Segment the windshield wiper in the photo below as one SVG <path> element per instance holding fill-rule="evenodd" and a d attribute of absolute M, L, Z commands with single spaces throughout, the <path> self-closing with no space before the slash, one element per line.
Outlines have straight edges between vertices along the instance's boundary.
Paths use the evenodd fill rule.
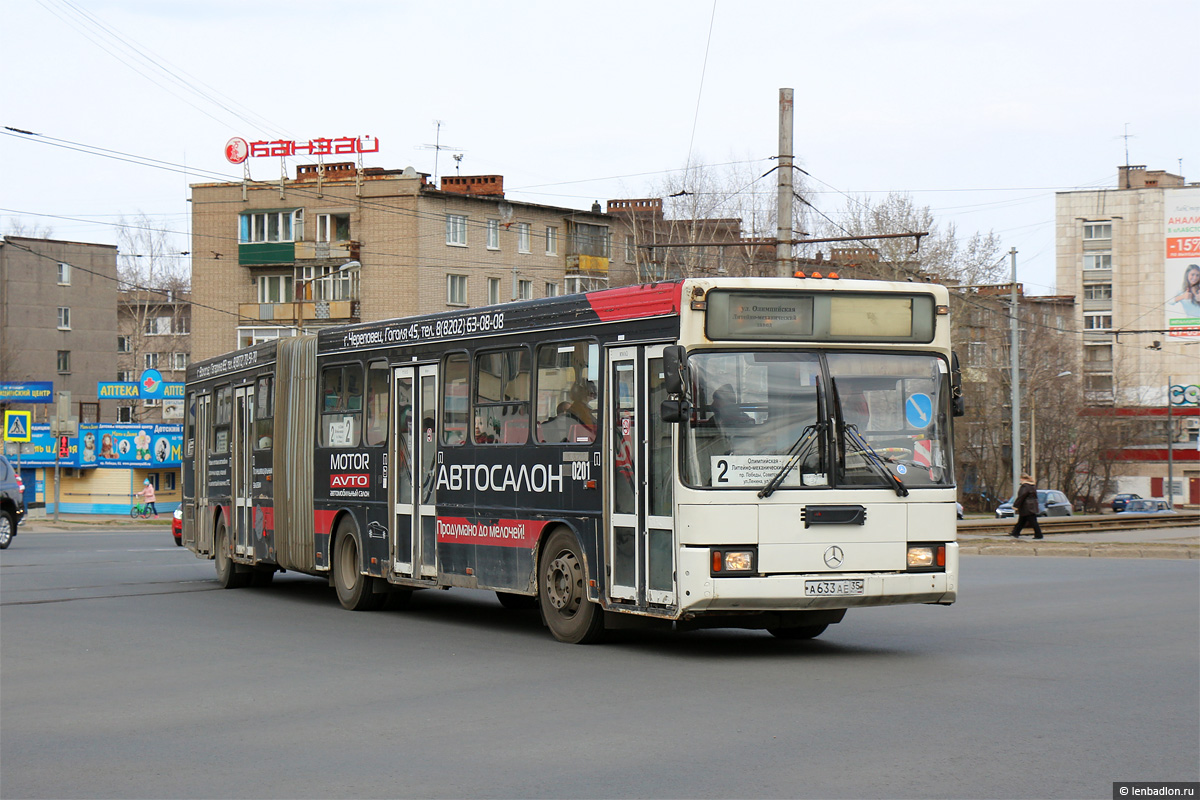
<path fill-rule="evenodd" d="M 790 457 L 772 478 L 756 495 L 760 498 L 768 498 L 781 485 L 788 474 L 812 451 L 814 443 L 818 440 L 817 432 L 822 423 L 815 423 L 806 426 L 801 432 L 799 436 L 788 449 L 785 454 Z"/>
<path fill-rule="evenodd" d="M 908 490 L 900 479 L 889 471 L 883 464 L 884 458 L 877 453 L 859 432 L 856 425 L 846 422 L 844 429 L 850 440 L 856 445 L 868 464 L 894 489 L 897 495 L 903 497 L 909 494 Z"/>
<path fill-rule="evenodd" d="M 877 454 L 859 433 L 856 425 L 846 422 L 843 415 L 841 401 L 836 379 L 831 378 L 836 428 L 843 434 L 839 438 L 843 476 L 845 472 L 845 449 L 844 440 L 849 439 L 856 444 L 870 466 L 895 491 L 897 495 L 903 497 L 909 494 L 908 490 L 900 479 L 887 470 L 882 461 L 882 457 Z"/>

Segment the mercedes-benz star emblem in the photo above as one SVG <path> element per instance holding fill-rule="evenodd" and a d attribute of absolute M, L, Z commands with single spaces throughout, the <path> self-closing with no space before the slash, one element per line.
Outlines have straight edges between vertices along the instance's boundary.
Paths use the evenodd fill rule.
<path fill-rule="evenodd" d="M 831 546 L 824 552 L 824 560 L 828 568 L 835 569 L 841 566 L 844 560 L 844 552 L 840 546 Z"/>

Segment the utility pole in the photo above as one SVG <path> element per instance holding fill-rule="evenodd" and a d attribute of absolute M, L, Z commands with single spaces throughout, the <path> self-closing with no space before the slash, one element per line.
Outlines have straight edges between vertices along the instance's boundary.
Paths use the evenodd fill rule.
<path fill-rule="evenodd" d="M 1171 386 L 1172 378 L 1168 375 L 1167 380 L 1167 483 L 1166 493 L 1169 505 L 1173 510 L 1174 506 L 1173 479 L 1173 439 L 1174 433 L 1173 426 Z"/>
<path fill-rule="evenodd" d="M 794 234 L 792 228 L 793 206 L 793 125 L 794 109 L 792 88 L 780 88 L 779 93 L 779 149 L 777 171 L 777 185 L 778 189 L 777 214 L 776 276 L 781 277 L 789 277 L 793 274 L 792 263 L 792 249 Z"/>
<path fill-rule="evenodd" d="M 1012 443 L 1012 489 L 1014 498 L 1018 489 L 1021 469 L 1020 412 L 1019 362 L 1018 353 L 1019 341 L 1018 318 L 1018 303 L 1016 261 L 1017 249 L 1010 248 L 1011 268 L 1010 301 L 1010 342 L 1012 429 L 1011 433 Z"/>

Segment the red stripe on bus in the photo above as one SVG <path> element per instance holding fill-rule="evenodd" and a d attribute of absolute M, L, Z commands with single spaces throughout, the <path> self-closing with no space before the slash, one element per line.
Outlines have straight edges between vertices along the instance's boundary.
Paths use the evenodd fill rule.
<path fill-rule="evenodd" d="M 334 520 L 338 512 L 336 511 L 318 510 L 314 510 L 314 532 L 320 534 L 326 534 L 331 533 Z"/>
<path fill-rule="evenodd" d="M 586 297 L 593 310 L 602 322 L 667 315 L 679 313 L 682 284 L 675 282 L 617 288 L 587 294 Z"/>
<path fill-rule="evenodd" d="M 508 520 L 502 519 L 495 522 L 473 522 L 466 518 L 438 517 L 436 523 L 437 541 L 447 543 L 463 543 L 510 547 L 520 547 L 531 548 L 536 546 L 539 537 L 546 524 L 542 521 L 530 520 Z"/>

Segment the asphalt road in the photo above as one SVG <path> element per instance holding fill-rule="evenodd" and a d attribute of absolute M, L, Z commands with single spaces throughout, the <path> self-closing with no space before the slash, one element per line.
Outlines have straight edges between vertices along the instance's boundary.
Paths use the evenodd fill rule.
<path fill-rule="evenodd" d="M 167 532 L 22 533 L 0 556 L 0 798 L 25 797 L 565 797 L 1111 797 L 1113 781 L 1200 779 L 1200 564 L 1195 560 L 965 557 L 960 603 L 948 608 L 916 606 L 853 611 L 813 643 L 783 643 L 762 632 L 718 631 L 662 635 L 623 633 L 612 643 L 585 647 L 556 644 L 533 613 L 504 611 L 492 594 L 461 590 L 419 593 L 408 610 L 346 613 L 321 580 L 281 575 L 271 588 L 222 591 L 214 586 L 212 565 L 173 545 Z"/>

